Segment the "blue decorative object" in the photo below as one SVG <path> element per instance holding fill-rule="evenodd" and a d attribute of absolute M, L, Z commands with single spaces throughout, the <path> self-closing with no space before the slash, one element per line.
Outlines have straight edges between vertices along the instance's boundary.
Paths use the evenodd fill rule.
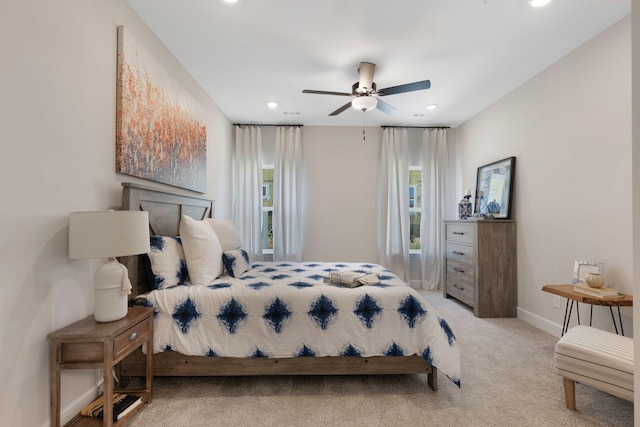
<path fill-rule="evenodd" d="M 469 199 L 470 199 L 471 195 L 465 195 L 458 205 L 458 213 L 459 219 L 467 219 L 471 217 L 472 217 L 472 204 Z"/>
<path fill-rule="evenodd" d="M 494 200 L 487 204 L 487 212 L 490 214 L 499 214 L 501 210 L 500 204 L 494 199 Z"/>

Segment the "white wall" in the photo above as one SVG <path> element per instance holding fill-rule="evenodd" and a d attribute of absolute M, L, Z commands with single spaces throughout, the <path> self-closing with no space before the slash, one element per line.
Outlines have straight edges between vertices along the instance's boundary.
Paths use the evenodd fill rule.
<path fill-rule="evenodd" d="M 303 260 L 325 261 L 377 262 L 377 248 L 375 231 L 376 215 L 376 185 L 377 169 L 382 132 L 381 128 L 366 128 L 366 141 L 362 141 L 362 128 L 354 127 L 305 127 L 303 129 L 303 153 L 305 165 L 304 188 L 305 218 L 305 240 Z"/>
<path fill-rule="evenodd" d="M 631 55 L 630 18 L 625 18 L 456 129 L 462 177 L 464 187 L 474 187 L 477 167 L 512 155 L 517 157 L 515 187 L 515 215 L 518 237 L 518 304 L 520 317 L 558 335 L 563 319 L 564 309 L 553 308 L 553 296 L 540 291 L 544 284 L 571 283 L 574 260 L 591 260 L 604 262 L 606 284 L 626 293 L 633 293 L 631 173 Z M 607 329 L 613 327 L 608 309 L 594 310 L 595 324 Z M 624 324 L 627 335 L 632 331 L 631 318 L 627 317 Z M 587 307 L 583 306 L 582 319 L 588 319 Z M 624 309 L 624 314 L 631 317 L 631 309 Z"/>
<path fill-rule="evenodd" d="M 137 182 L 132 178 L 115 174 L 116 26 L 123 24 L 202 105 L 206 113 L 208 133 L 208 197 L 218 199 L 218 215 L 227 216 L 230 198 L 229 190 L 231 125 L 215 105 L 133 12 L 124 0 L 69 0 L 63 1 L 14 0 L 0 2 L 0 38 L 4 40 L 0 73 L 0 123 L 2 146 L 0 161 L 0 192 L 3 201 L 0 210 L 0 274 L 3 279 L 0 288 L 0 389 L 0 424 L 10 426 L 30 426 L 49 425 L 49 358 L 47 334 L 93 313 L 93 273 L 103 260 L 68 260 L 68 213 L 80 210 L 100 210 L 120 206 L 121 182 Z M 91 371 L 65 371 L 62 380 L 63 422 L 68 420 L 92 395 L 98 374 Z M 144 185 L 155 186 L 148 181 L 136 180 Z"/>
<path fill-rule="evenodd" d="M 635 83 L 632 86 L 632 171 L 633 229 L 633 266 L 640 266 L 640 149 L 638 149 L 640 142 L 640 22 L 640 9 L 632 4 L 631 26 L 632 30 L 632 79 Z M 640 330 L 640 308 L 637 304 L 633 310 L 633 322 L 635 330 Z M 640 268 L 635 267 L 633 271 L 634 290 L 640 289 Z M 640 421 L 640 399 L 634 399 L 634 415 L 636 426 Z M 634 340 L 634 354 L 640 354 L 640 340 Z M 634 372 L 640 372 L 640 357 L 634 359 Z M 634 389 L 640 390 L 640 376 L 634 376 Z"/>

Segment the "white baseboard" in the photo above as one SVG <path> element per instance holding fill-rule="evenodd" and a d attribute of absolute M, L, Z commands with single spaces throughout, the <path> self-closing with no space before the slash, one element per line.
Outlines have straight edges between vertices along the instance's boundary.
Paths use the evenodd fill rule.
<path fill-rule="evenodd" d="M 552 322 L 528 311 L 518 307 L 517 310 L 517 318 L 554 336 L 560 338 L 562 333 L 562 325 Z"/>
<path fill-rule="evenodd" d="M 96 397 L 96 390 L 100 385 L 100 380 L 94 388 L 89 389 L 82 395 L 65 407 L 63 409 L 61 406 L 61 425 L 64 425 L 73 418 L 81 411 L 84 406 L 93 401 Z M 50 419 L 50 421 L 40 426 L 42 427 L 48 427 L 53 424 Z"/>

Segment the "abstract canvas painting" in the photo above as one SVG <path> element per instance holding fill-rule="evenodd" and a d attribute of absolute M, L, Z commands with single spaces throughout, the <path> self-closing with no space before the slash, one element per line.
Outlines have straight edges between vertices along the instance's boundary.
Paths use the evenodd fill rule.
<path fill-rule="evenodd" d="M 203 193 L 206 192 L 206 124 L 201 118 L 201 109 L 197 101 L 120 25 L 118 31 L 118 56 L 116 123 L 116 172 L 167 184 Z"/>

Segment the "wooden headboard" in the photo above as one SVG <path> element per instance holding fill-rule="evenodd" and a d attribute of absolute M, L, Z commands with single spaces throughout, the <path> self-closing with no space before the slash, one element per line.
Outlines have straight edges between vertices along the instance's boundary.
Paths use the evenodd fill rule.
<path fill-rule="evenodd" d="M 184 195 L 147 188 L 129 183 L 123 183 L 122 204 L 122 210 L 148 211 L 150 234 L 175 237 L 179 235 L 179 226 L 182 215 L 187 215 L 195 219 L 213 218 L 215 214 L 215 201 L 198 197 Z M 143 255 L 118 258 L 120 262 L 128 268 L 132 289 L 131 299 L 142 293 L 152 290 L 148 283 L 142 259 Z"/>

